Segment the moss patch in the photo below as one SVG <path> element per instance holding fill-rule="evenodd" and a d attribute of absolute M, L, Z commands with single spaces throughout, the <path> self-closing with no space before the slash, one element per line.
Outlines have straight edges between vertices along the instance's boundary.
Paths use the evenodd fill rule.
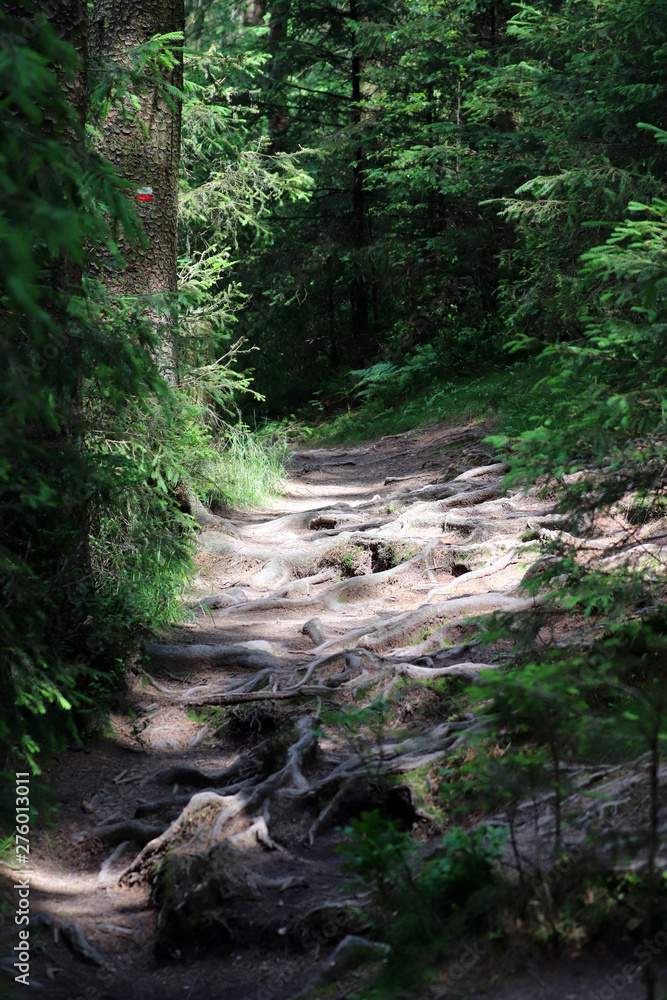
<path fill-rule="evenodd" d="M 420 550 L 420 546 L 413 543 L 403 542 L 377 542 L 371 544 L 371 568 L 374 573 L 385 571 L 408 561 L 416 556 Z"/>
<path fill-rule="evenodd" d="M 332 567 L 338 570 L 344 578 L 366 575 L 372 571 L 372 558 L 370 550 L 363 545 L 343 544 L 327 552 L 319 561 L 319 567 Z"/>

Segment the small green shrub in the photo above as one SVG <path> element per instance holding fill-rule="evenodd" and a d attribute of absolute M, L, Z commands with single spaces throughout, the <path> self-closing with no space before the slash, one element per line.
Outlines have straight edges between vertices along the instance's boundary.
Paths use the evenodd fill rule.
<path fill-rule="evenodd" d="M 398 987 L 423 982 L 435 962 L 444 958 L 453 943 L 460 947 L 461 937 L 474 930 L 479 932 L 490 918 L 490 894 L 501 881 L 495 866 L 507 837 L 506 829 L 482 828 L 466 832 L 456 828 L 446 834 L 437 851 L 423 859 L 409 833 L 401 831 L 396 822 L 385 819 L 377 809 L 352 820 L 344 832 L 347 839 L 336 848 L 343 859 L 342 870 L 373 893 L 373 916 L 377 931 L 392 947 L 381 989 L 387 994 Z"/>

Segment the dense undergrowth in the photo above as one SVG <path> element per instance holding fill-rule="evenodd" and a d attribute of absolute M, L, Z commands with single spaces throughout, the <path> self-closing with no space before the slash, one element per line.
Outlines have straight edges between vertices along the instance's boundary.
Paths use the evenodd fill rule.
<path fill-rule="evenodd" d="M 307 410 L 295 428 L 304 441 L 321 444 L 355 443 L 388 435 L 401 433 L 435 422 L 458 424 L 487 421 L 489 428 L 513 437 L 531 428 L 550 412 L 549 390 L 545 391 L 543 382 L 551 368 L 549 362 L 534 358 L 517 361 L 474 378 L 460 377 L 451 380 L 420 377 L 419 368 L 405 367 L 409 377 L 402 387 L 396 376 L 402 371 L 394 366 L 379 365 L 365 372 L 359 383 L 351 377 L 350 408 L 319 421 L 315 410 Z"/>

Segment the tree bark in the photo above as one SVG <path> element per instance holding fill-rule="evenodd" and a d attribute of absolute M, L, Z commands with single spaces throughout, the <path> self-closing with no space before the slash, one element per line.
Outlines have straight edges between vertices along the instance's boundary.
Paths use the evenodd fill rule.
<path fill-rule="evenodd" d="M 263 22 L 265 10 L 264 0 L 248 0 L 246 7 L 243 14 L 243 26 L 253 27 L 261 25 Z"/>
<path fill-rule="evenodd" d="M 327 292 L 327 308 L 329 331 L 329 356 L 332 367 L 336 368 L 338 364 L 338 350 L 335 317 L 334 282 L 334 261 L 333 257 L 328 257 L 326 264 L 326 268 L 328 277 Z"/>
<path fill-rule="evenodd" d="M 113 107 L 102 125 L 98 148 L 116 167 L 121 176 L 130 182 L 148 246 L 120 246 L 126 265 L 122 273 L 110 267 L 105 280 L 110 290 L 119 295 L 132 296 L 168 295 L 177 292 L 177 220 L 181 117 L 180 101 L 174 98 L 168 101 L 160 85 L 135 87 L 135 96 L 139 98 L 141 108 L 133 114 L 126 98 L 127 117 Z M 156 35 L 184 30 L 184 0 L 144 0 L 130 5 L 126 0 L 94 0 L 89 21 L 89 48 L 91 63 L 99 75 L 110 62 L 128 70 L 132 51 Z M 178 53 L 175 69 L 166 75 L 165 82 L 181 91 L 183 78 L 182 53 Z M 139 189 L 152 189 L 152 200 L 140 200 Z"/>
<path fill-rule="evenodd" d="M 369 332 L 368 301 L 368 289 L 362 266 L 363 255 L 366 242 L 365 196 L 364 189 L 363 162 L 364 156 L 360 133 L 362 115 L 361 102 L 361 58 L 356 48 L 356 35 L 353 41 L 352 68 L 352 118 L 354 130 L 357 132 L 358 144 L 353 165 L 353 211 L 352 236 L 357 258 L 357 274 L 352 280 L 350 292 L 351 303 L 353 344 L 359 357 L 364 360 L 370 360 L 372 355 Z M 350 20 L 357 23 L 359 19 L 356 0 L 350 0 Z"/>
<path fill-rule="evenodd" d="M 80 62 L 79 67 L 71 79 L 67 79 L 61 74 L 59 82 L 68 103 L 73 107 L 82 123 L 86 121 L 87 103 L 87 84 L 88 62 L 87 27 L 88 12 L 86 0 L 37 0 L 35 7 L 39 15 L 46 17 L 52 29 L 59 38 L 72 46 L 77 52 Z M 25 16 L 25 6 L 19 3 L 5 5 L 5 10 L 18 16 Z"/>
<path fill-rule="evenodd" d="M 270 7 L 269 38 L 269 47 L 272 59 L 269 77 L 269 117 L 268 124 L 273 152 L 279 151 L 282 147 L 282 136 L 287 124 L 287 116 L 285 105 L 275 101 L 276 97 L 281 98 L 281 92 L 285 74 L 285 50 L 287 39 L 287 29 L 290 6 L 290 0 L 272 0 Z"/>
<path fill-rule="evenodd" d="M 157 333 L 156 360 L 164 380 L 173 385 L 178 384 L 178 355 L 169 320 L 169 305 L 177 290 L 177 224 L 181 123 L 181 102 L 157 82 L 152 85 L 136 84 L 134 94 L 140 100 L 140 109 L 135 114 L 126 100 L 128 115 L 113 107 L 102 125 L 99 149 L 116 167 L 121 176 L 131 184 L 147 245 L 120 245 L 126 268 L 120 271 L 108 267 L 105 282 L 113 295 L 145 298 L 143 313 L 154 321 Z M 184 31 L 184 0 L 140 0 L 132 6 L 125 0 L 95 0 L 89 24 L 90 59 L 95 61 L 98 74 L 110 62 L 126 70 L 130 67 L 132 51 L 157 35 Z M 186 483 L 184 487 L 190 512 L 203 527 L 216 520 L 205 511 L 190 485 Z M 183 80 L 182 49 L 179 45 L 174 69 L 163 75 L 164 83 L 182 92 Z"/>

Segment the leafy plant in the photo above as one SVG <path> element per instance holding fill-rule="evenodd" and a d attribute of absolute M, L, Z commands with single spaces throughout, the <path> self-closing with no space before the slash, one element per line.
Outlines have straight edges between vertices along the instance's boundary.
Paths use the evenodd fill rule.
<path fill-rule="evenodd" d="M 422 982 L 427 978 L 432 964 L 443 958 L 454 943 L 460 948 L 461 936 L 473 929 L 479 930 L 488 914 L 489 893 L 500 880 L 495 867 L 508 833 L 498 828 L 480 828 L 467 832 L 455 827 L 445 835 L 437 849 L 423 859 L 409 834 L 399 830 L 397 824 L 384 818 L 377 809 L 353 820 L 344 832 L 347 839 L 336 848 L 343 858 L 343 871 L 353 876 L 355 880 L 371 889 L 375 905 L 374 916 L 378 930 L 392 947 L 386 974 L 382 978 L 381 989 L 391 992 L 408 983 Z"/>

